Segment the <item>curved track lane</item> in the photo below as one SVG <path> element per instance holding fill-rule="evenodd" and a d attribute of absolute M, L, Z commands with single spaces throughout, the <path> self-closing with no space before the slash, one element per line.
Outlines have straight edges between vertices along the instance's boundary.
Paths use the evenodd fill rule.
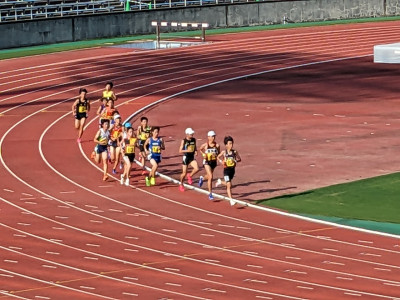
<path fill-rule="evenodd" d="M 127 116 L 147 105 L 176 94 L 240 77 L 302 66 L 371 55 L 373 44 L 392 42 L 399 33 L 398 22 L 292 30 L 216 36 L 213 44 L 184 49 L 132 53 L 125 50 L 96 49 L 41 56 L 0 62 L 1 70 L 0 130 L 1 134 L 1 230 L 2 234 L 0 276 L 2 284 L 0 298 L 31 299 L 101 299 L 161 298 L 190 299 L 351 299 L 362 297 L 368 299 L 392 299 L 400 297 L 399 244 L 396 238 L 353 231 L 250 209 L 229 209 L 225 201 L 210 204 L 202 195 L 193 192 L 179 193 L 174 185 L 161 181 L 157 187 L 146 188 L 138 170 L 134 171 L 130 188 L 123 187 L 114 179 L 102 183 L 100 171 L 85 158 L 76 144 L 69 111 L 78 86 L 87 86 L 93 99 L 99 94 L 106 80 L 112 79 L 119 96 L 118 108 L 123 116 Z M 95 119 L 84 134 L 83 152 L 90 155 L 93 145 L 90 141 L 96 128 Z"/>

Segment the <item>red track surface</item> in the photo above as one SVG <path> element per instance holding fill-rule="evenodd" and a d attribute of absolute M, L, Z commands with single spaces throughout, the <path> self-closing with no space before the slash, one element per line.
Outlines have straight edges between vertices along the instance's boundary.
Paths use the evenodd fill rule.
<path fill-rule="evenodd" d="M 301 65 L 371 55 L 373 44 L 395 42 L 400 32 L 399 22 L 353 25 L 216 36 L 213 44 L 191 48 L 152 52 L 133 53 L 117 49 L 99 49 L 64 53 L 0 62 L 1 78 L 0 120 L 2 161 L 0 198 L 1 202 L 0 298 L 14 299 L 191 299 L 389 299 L 400 298 L 400 275 L 399 242 L 397 238 L 359 232 L 252 209 L 231 209 L 225 201 L 211 203 L 200 194 L 190 191 L 179 193 L 176 186 L 160 181 L 156 187 L 146 188 L 136 170 L 131 188 L 121 187 L 117 181 L 101 182 L 101 172 L 90 163 L 76 144 L 70 112 L 71 102 L 80 86 L 86 86 L 94 97 L 99 94 L 106 80 L 112 79 L 116 84 L 120 114 L 127 116 L 148 104 L 186 90 L 240 76 Z M 191 124 L 201 132 L 209 128 L 187 119 L 189 104 L 180 109 L 179 126 L 169 126 L 167 116 L 151 115 L 164 127 L 162 133 L 169 138 L 163 167 L 172 162 L 171 170 L 176 170 L 176 145 L 186 124 Z M 90 141 L 96 128 L 94 121 L 87 129 L 82 147 L 85 155 L 90 153 L 93 145 Z M 263 165 L 248 165 L 239 171 L 249 175 L 252 170 Z M 243 192 L 252 193 L 250 184 Z M 163 108 L 161 103 L 154 112 Z"/>

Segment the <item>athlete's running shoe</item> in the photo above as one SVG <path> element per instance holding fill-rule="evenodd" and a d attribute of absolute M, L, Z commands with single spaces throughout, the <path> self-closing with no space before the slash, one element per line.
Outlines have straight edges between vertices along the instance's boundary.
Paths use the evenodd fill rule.
<path fill-rule="evenodd" d="M 215 185 L 217 187 L 219 187 L 222 183 L 221 179 L 218 179 Z"/>
<path fill-rule="evenodd" d="M 106 181 L 108 179 L 108 175 L 104 175 L 103 177 L 103 181 Z"/>
<path fill-rule="evenodd" d="M 150 179 L 147 177 L 145 178 L 146 186 L 150 186 L 151 184 L 150 183 Z"/>
<path fill-rule="evenodd" d="M 230 205 L 233 206 L 237 203 L 232 199 L 228 200 L 230 201 Z"/>
<path fill-rule="evenodd" d="M 202 176 L 200 176 L 199 179 L 198 186 L 201 187 L 202 187 L 204 181 L 204 177 Z"/>
<path fill-rule="evenodd" d="M 212 194 L 211 192 L 208 197 L 209 199 L 209 200 L 213 201 L 214 199 L 213 195 Z"/>
<path fill-rule="evenodd" d="M 128 186 L 130 185 L 129 179 L 128 177 L 125 181 L 125 185 Z"/>
<path fill-rule="evenodd" d="M 117 174 L 116 169 L 113 169 L 112 172 L 113 174 Z"/>
<path fill-rule="evenodd" d="M 150 183 L 151 185 L 155 185 L 156 184 L 155 179 L 155 177 L 151 177 L 150 179 Z"/>
<path fill-rule="evenodd" d="M 179 190 L 182 192 L 184 192 L 185 191 L 184 186 L 180 184 L 179 186 Z"/>
<path fill-rule="evenodd" d="M 189 175 L 188 174 L 187 179 L 189 184 L 191 185 L 193 182 L 193 180 L 191 176 Z"/>
<path fill-rule="evenodd" d="M 124 181 L 124 177 L 122 173 L 121 175 L 120 182 L 121 185 L 123 185 Z"/>

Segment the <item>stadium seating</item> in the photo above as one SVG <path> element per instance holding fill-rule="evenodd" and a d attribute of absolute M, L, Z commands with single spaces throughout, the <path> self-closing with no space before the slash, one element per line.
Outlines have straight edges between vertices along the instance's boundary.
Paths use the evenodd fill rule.
<path fill-rule="evenodd" d="M 85 14 L 91 14 L 115 12 L 123 12 L 126 8 L 126 0 L 0 0 L 0 22 L 14 21 L 56 17 L 61 17 Z M 251 2 L 259 0 L 130 0 L 129 10 L 140 10 L 164 8 L 207 5 L 224 4 L 243 2 Z M 269 0 L 260 0 L 264 2 Z"/>
<path fill-rule="evenodd" d="M 32 19 L 55 17 L 60 17 L 73 15 L 88 14 L 123 11 L 125 7 L 124 0 L 119 1 L 93 0 L 8 0 L 0 2 L 0 22 L 25 20 Z"/>

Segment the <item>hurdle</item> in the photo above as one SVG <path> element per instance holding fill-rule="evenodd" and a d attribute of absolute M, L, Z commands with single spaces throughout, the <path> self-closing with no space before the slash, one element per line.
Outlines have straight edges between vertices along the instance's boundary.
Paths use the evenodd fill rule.
<path fill-rule="evenodd" d="M 154 27 L 156 27 L 156 36 L 157 48 L 160 48 L 161 36 L 161 27 L 165 27 L 184 28 L 189 28 L 196 29 L 201 28 L 201 41 L 204 42 L 206 41 L 205 33 L 206 35 L 206 30 L 209 26 L 209 24 L 207 23 L 182 22 L 172 22 L 160 21 L 162 22 L 156 21 L 152 21 L 151 24 Z"/>

